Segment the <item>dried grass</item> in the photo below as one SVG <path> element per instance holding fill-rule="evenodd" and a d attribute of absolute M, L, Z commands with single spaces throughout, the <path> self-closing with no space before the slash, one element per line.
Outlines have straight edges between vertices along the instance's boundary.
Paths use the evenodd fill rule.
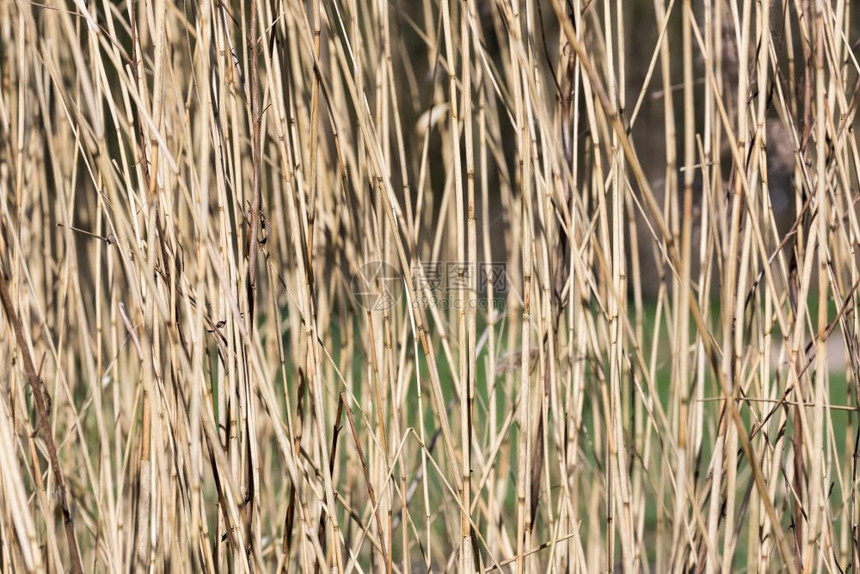
<path fill-rule="evenodd" d="M 854 128 L 860 91 L 856 23 L 851 1 L 653 0 L 517 0 L 138 2 L 0 0 L 0 542 L 0 570 L 8 572 L 514 571 L 518 572 L 855 571 L 860 560 L 857 454 L 858 427 L 858 150 Z M 394 303 L 370 309 L 354 292 L 368 265 L 382 260 L 403 278 L 375 275 L 368 286 L 388 289 Z M 459 289 L 440 290 L 426 280 L 430 262 L 461 265 L 472 277 Z M 480 271 L 489 261 L 504 264 L 504 283 L 480 283 Z"/>

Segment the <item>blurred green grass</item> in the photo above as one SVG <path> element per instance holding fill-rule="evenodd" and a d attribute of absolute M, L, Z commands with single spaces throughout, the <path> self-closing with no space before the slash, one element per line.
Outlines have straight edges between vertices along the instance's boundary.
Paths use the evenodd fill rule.
<path fill-rule="evenodd" d="M 478 357 L 473 425 L 488 425 L 489 400 L 495 400 L 499 428 L 515 403 L 519 385 L 520 370 L 512 373 L 512 388 L 506 388 L 505 374 L 498 374 L 495 381 L 488 380 L 487 353 L 492 352 L 486 344 Z M 357 355 L 348 366 L 342 363 L 343 334 L 339 322 L 333 321 L 331 329 L 322 336 L 325 346 L 344 377 L 351 375 L 353 395 L 361 398 L 369 393 L 369 360 L 365 349 L 356 349 Z M 659 400 L 671 423 L 673 415 L 672 378 L 673 360 L 664 313 L 660 318 L 659 339 L 654 381 Z M 439 430 L 432 400 L 427 360 L 419 348 L 416 364 L 420 370 L 424 427 L 425 436 L 435 455 L 442 455 L 441 440 L 431 441 Z M 455 440 L 459 440 L 459 418 L 451 365 L 434 337 L 438 376 Z M 600 403 L 584 400 L 579 454 L 592 468 L 598 480 L 601 464 L 595 453 L 604 446 L 594 444 L 596 414 L 593 406 Z M 501 452 L 509 483 L 502 506 L 504 514 L 511 516 L 516 514 L 515 474 L 519 429 L 516 420 L 508 430 L 507 448 Z M 852 428 L 848 423 L 854 413 L 843 410 L 832 410 L 826 430 L 826 448 L 832 454 L 843 453 Z M 651 300 L 643 305 L 641 318 L 637 318 L 631 301 L 628 308 L 631 324 L 641 320 L 645 343 L 642 353 L 649 361 L 657 324 L 657 304 Z M 829 400 L 831 405 L 845 406 L 855 404 L 854 391 L 848 387 L 844 370 L 828 371 Z M 710 472 L 714 428 L 705 426 L 698 457 L 692 463 L 700 477 Z M 420 422 L 414 369 L 405 394 L 406 425 L 418 429 Z M 742 418 L 748 430 L 774 407 L 771 403 L 739 401 Z M 431 511 L 448 509 L 448 494 L 435 477 L 436 471 L 428 464 Z M 586 396 L 599 392 L 596 370 L 606 365 L 606 357 L 601 357 L 602 366 L 591 356 L 587 370 Z M 646 506 L 645 525 L 646 537 L 660 528 L 657 501 Z M 496 358 L 512 351 L 505 348 L 507 321 L 495 324 Z M 735 568 L 745 568 L 747 538 L 744 524 L 737 539 Z M 751 480 L 748 463 L 742 463 L 738 478 L 738 500 L 742 500 Z M 721 391 L 706 367 L 704 396 L 711 399 L 721 397 Z M 658 468 L 653 457 L 671 463 L 664 471 L 672 472 L 673 454 L 653 454 L 648 471 L 656 481 Z M 787 365 L 772 365 L 771 378 L 778 378 L 778 389 L 783 390 L 786 384 Z M 706 311 L 709 324 L 719 326 L 721 309 L 718 302 L 712 302 Z M 433 520 L 433 530 L 440 540 L 448 538 L 449 520 Z M 549 464 L 551 483 L 554 490 L 561 488 L 561 477 L 556 464 Z M 477 338 L 481 338 L 489 327 L 485 314 L 479 313 L 476 320 Z M 373 419 L 372 405 L 362 404 L 367 420 L 356 414 L 356 423 L 360 428 Z M 415 519 L 423 515 L 423 500 L 417 494 L 410 503 Z M 359 317 L 351 322 L 357 342 L 366 328 Z M 778 412 L 769 420 L 767 440 L 773 445 Z M 288 373 L 295 372 L 286 333 L 284 339 Z M 456 357 L 456 323 L 447 326 L 455 361 Z M 707 400 L 702 407 L 707 411 L 720 409 L 721 400 Z M 838 311 L 837 302 L 830 300 L 828 304 L 828 318 L 833 321 Z M 794 420 L 790 416 L 783 431 L 786 438 L 794 435 Z M 814 299 L 809 302 L 809 317 L 817 318 L 819 301 Z M 287 382 L 292 403 L 295 409 L 296 381 L 292 379 Z M 834 477 L 831 497 L 842 497 L 839 481 Z M 420 454 L 413 449 L 413 457 L 405 462 L 417 468 L 420 464 Z M 838 470 L 849 464 L 851 460 L 833 460 L 833 469 Z M 345 449 L 339 448 L 338 465 L 347 464 Z M 279 373 L 274 382 L 276 390 L 283 392 L 282 381 Z M 640 373 L 635 373 L 644 392 L 649 392 Z M 671 516 L 664 516 L 663 528 L 670 528 Z M 718 420 L 715 412 L 705 415 L 706 420 Z M 664 500 L 664 508 L 671 509 L 672 500 Z M 786 511 L 783 522 L 786 526 L 791 519 Z M 347 434 L 341 433 L 341 440 L 351 442 Z M 484 518 L 475 516 L 479 524 L 485 522 Z M 334 421 L 326 420 L 326 427 L 330 428 Z M 696 335 L 691 327 L 691 344 Z M 335 395 L 341 389 L 327 389 Z M 473 473 L 480 474 L 481 468 L 473 468 Z M 653 440 L 654 447 L 660 448 L 659 441 Z M 631 466 L 642 462 L 630 459 Z M 443 455 L 436 458 L 444 466 Z M 838 329 L 830 336 L 840 337 Z M 831 439 L 835 444 L 835 450 L 831 449 Z M 689 380 L 694 383 L 695 371 Z M 393 416 L 389 408 L 386 417 Z M 540 390 L 536 382 L 534 391 Z"/>

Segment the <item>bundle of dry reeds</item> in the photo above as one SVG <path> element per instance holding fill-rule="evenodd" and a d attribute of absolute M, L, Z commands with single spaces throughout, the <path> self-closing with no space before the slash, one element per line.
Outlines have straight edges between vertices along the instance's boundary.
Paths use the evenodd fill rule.
<path fill-rule="evenodd" d="M 380 0 L 0 0 L 0 572 L 75 572 L 545 572 L 855 572 L 860 562 L 858 448 L 860 229 L 856 115 L 860 92 L 856 7 L 848 0 Z"/>

